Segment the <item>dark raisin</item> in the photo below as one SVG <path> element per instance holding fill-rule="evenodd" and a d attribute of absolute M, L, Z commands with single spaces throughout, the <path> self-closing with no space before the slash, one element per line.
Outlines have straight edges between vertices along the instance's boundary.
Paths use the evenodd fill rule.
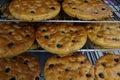
<path fill-rule="evenodd" d="M 36 12 L 34 11 L 30 11 L 30 13 L 34 14 Z"/>
<path fill-rule="evenodd" d="M 118 72 L 117 75 L 120 76 L 120 72 Z"/>
<path fill-rule="evenodd" d="M 78 30 L 73 31 L 76 33 L 78 33 Z"/>
<path fill-rule="evenodd" d="M 49 68 L 53 68 L 54 66 L 55 65 L 51 64 L 50 63 Z"/>
<path fill-rule="evenodd" d="M 17 56 L 15 56 L 11 58 L 14 60 L 17 60 Z"/>
<path fill-rule="evenodd" d="M 99 77 L 101 78 L 105 78 L 104 77 L 103 73 L 99 73 Z"/>
<path fill-rule="evenodd" d="M 30 37 L 30 34 L 26 34 L 25 37 Z"/>
<path fill-rule="evenodd" d="M 14 43 L 12 42 L 8 44 L 9 49 L 10 48 L 14 46 Z"/>
<path fill-rule="evenodd" d="M 96 14 L 98 14 L 98 12 L 93 12 Z"/>
<path fill-rule="evenodd" d="M 105 10 L 105 8 L 100 9 L 103 10 Z"/>
<path fill-rule="evenodd" d="M 12 35 L 13 32 L 10 32 L 7 34 Z"/>
<path fill-rule="evenodd" d="M 74 7 L 74 8 L 71 9 L 78 9 Z"/>
<path fill-rule="evenodd" d="M 5 71 L 7 74 L 10 70 L 10 68 L 6 68 Z"/>
<path fill-rule="evenodd" d="M 60 32 L 65 34 L 65 32 L 63 31 Z"/>
<path fill-rule="evenodd" d="M 63 46 L 61 44 L 56 44 L 58 45 L 55 47 L 60 48 Z"/>
<path fill-rule="evenodd" d="M 45 39 L 49 39 L 49 38 L 46 34 L 44 37 Z"/>
<path fill-rule="evenodd" d="M 79 63 L 83 64 L 85 62 L 82 61 Z"/>
<path fill-rule="evenodd" d="M 25 60 L 24 63 L 26 65 L 28 65 L 28 60 Z"/>
<path fill-rule="evenodd" d="M 60 56 L 55 57 L 58 58 L 60 58 Z"/>
<path fill-rule="evenodd" d="M 55 7 L 51 7 L 50 9 L 55 10 L 56 8 Z"/>
<path fill-rule="evenodd" d="M 42 32 L 46 32 L 46 30 L 44 29 L 42 29 Z"/>
<path fill-rule="evenodd" d="M 110 29 L 108 26 L 107 29 Z"/>
<path fill-rule="evenodd" d="M 84 0 L 85 3 L 89 1 L 88 0 Z"/>
<path fill-rule="evenodd" d="M 65 69 L 66 72 L 70 70 L 69 69 Z"/>
<path fill-rule="evenodd" d="M 8 80 L 16 80 L 15 77 L 13 77 Z"/>
<path fill-rule="evenodd" d="M 88 28 L 91 30 L 93 30 L 93 27 L 91 26 Z"/>
<path fill-rule="evenodd" d="M 104 68 L 106 65 L 105 63 L 101 63 Z"/>
<path fill-rule="evenodd" d="M 97 35 L 97 37 L 102 38 L 102 36 L 101 35 Z"/>
<path fill-rule="evenodd" d="M 70 32 L 73 32 L 73 30 L 70 30 Z"/>
<path fill-rule="evenodd" d="M 72 42 L 76 42 L 76 40 L 72 40 Z"/>
<path fill-rule="evenodd" d="M 39 77 L 35 77 L 35 80 L 39 80 Z"/>
<path fill-rule="evenodd" d="M 114 59 L 115 62 L 119 62 L 119 59 L 117 58 Z"/>
<path fill-rule="evenodd" d="M 70 2 L 68 2 L 68 4 L 73 4 Z"/>
<path fill-rule="evenodd" d="M 91 74 L 87 73 L 89 74 L 86 74 L 86 77 L 89 78 L 91 77 Z"/>

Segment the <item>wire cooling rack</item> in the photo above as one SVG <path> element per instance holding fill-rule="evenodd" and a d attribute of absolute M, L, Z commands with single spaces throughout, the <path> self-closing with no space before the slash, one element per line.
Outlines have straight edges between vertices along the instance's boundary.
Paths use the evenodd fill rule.
<path fill-rule="evenodd" d="M 112 8 L 113 12 L 113 16 L 108 16 L 112 19 L 111 20 L 97 21 L 84 21 L 73 18 L 68 16 L 63 12 L 59 15 L 61 15 L 63 16 L 57 19 L 55 19 L 40 21 L 41 22 L 72 22 L 87 23 L 92 23 L 107 22 L 120 22 L 120 1 L 118 0 L 104 0 L 104 2 L 110 6 Z M 82 54 L 86 56 L 89 60 L 91 63 L 92 64 L 94 65 L 97 59 L 98 59 L 102 56 L 103 56 L 107 54 L 111 54 L 109 53 L 114 54 L 120 54 L 120 49 L 109 49 L 109 51 L 106 49 L 94 49 L 94 48 L 88 41 L 87 44 L 81 49 L 76 52 L 78 54 Z M 28 53 L 29 53 L 36 57 L 39 61 L 41 65 L 41 73 L 40 75 L 41 79 L 39 80 L 44 80 L 44 66 L 46 61 L 49 57 L 53 55 L 53 54 L 50 53 L 43 49 L 38 49 L 34 50 L 29 50 L 25 52 Z M 13 21 L 17 22 L 21 21 L 19 20 L 11 19 L 13 20 L 8 19 L 4 16 L 3 15 L 1 12 L 0 10 L 0 22 L 1 21 Z M 1 8 L 6 1 L 10 1 L 8 0 L 0 0 L 0 9 L 1 11 Z"/>
<path fill-rule="evenodd" d="M 61 11 L 58 18 L 51 19 L 47 20 L 39 21 L 40 22 L 72 22 L 87 23 L 93 23 L 108 22 L 114 23 L 118 22 L 116 23 L 120 22 L 120 1 L 118 0 L 105 0 L 103 1 L 107 4 L 109 4 L 107 5 L 111 7 L 113 11 L 113 15 L 108 17 L 111 19 L 109 20 L 95 21 L 94 20 L 92 21 L 78 20 L 80 19 L 73 18 L 67 15 L 61 10 Z M 22 22 L 21 20 L 11 19 L 7 19 L 1 12 L 0 14 L 0 21 L 9 21 Z M 0 0 L 0 10 L 3 4 L 4 6 L 4 3 L 9 2 L 11 1 L 9 0 Z M 8 16 L 10 15 L 9 13 Z"/>

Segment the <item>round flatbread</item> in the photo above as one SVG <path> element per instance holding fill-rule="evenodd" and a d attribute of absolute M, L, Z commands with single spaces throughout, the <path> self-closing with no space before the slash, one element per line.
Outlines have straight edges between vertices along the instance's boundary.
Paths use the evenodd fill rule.
<path fill-rule="evenodd" d="M 45 66 L 44 71 L 45 80 L 94 80 L 94 71 L 92 66 L 87 58 L 81 54 L 76 55 L 63 57 L 57 56 L 53 56 L 49 58 L 48 59 L 46 62 Z"/>
<path fill-rule="evenodd" d="M 100 57 L 100 59 L 98 59 L 95 65 L 95 74 L 96 80 L 120 80 L 120 55 L 111 54 L 107 54 L 107 55 Z"/>
<path fill-rule="evenodd" d="M 86 29 L 87 29 L 87 33 L 89 38 L 91 41 L 91 42 L 95 43 L 95 44 L 100 46 L 104 48 L 120 48 L 120 23 L 100 23 L 96 24 L 89 24 Z"/>
<path fill-rule="evenodd" d="M 35 39 L 34 28 L 30 26 L 21 26 L 15 23 L 2 23 L 1 21 L 0 30 L 0 58 L 14 56 L 20 54 L 30 48 L 33 43 Z"/>
<path fill-rule="evenodd" d="M 112 9 L 101 0 L 64 0 L 64 2 L 62 4 L 63 9 L 65 13 L 72 17 L 73 17 L 83 20 L 102 20 L 107 18 L 111 16 L 112 14 Z"/>
<path fill-rule="evenodd" d="M 84 46 L 86 42 L 87 38 L 86 32 L 85 31 L 83 27 L 79 26 L 75 26 L 68 23 L 46 23 L 46 25 L 40 26 L 37 31 L 36 34 L 36 38 L 39 45 L 44 49 L 45 49 L 50 52 L 53 53 L 61 55 L 68 55 L 73 53 L 74 52 L 75 52 Z"/>
<path fill-rule="evenodd" d="M 33 55 L 27 54 L 22 54 L 22 55 L 11 57 L 13 58 L 6 58 L 0 59 L 0 64 L 1 62 L 0 67 L 0 79 L 3 80 L 41 80 L 39 79 L 40 77 L 40 66 L 39 61 L 32 56 Z"/>
<path fill-rule="evenodd" d="M 53 0 L 14 0 L 10 3 L 9 8 L 9 10 L 12 15 L 17 19 L 20 19 L 21 20 L 33 22 L 43 20 L 52 18 L 56 16 L 60 11 L 60 5 L 57 1 Z"/>

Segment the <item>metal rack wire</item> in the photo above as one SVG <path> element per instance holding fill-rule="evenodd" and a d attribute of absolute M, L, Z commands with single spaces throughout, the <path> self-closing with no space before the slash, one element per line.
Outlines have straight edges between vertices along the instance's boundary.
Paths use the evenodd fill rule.
<path fill-rule="evenodd" d="M 111 20 L 107 21 L 108 20 L 104 21 L 84 21 L 80 20 L 70 17 L 63 12 L 61 12 L 60 16 L 63 16 L 58 19 L 44 20 L 39 22 L 71 22 L 86 23 L 93 23 L 108 22 L 117 22 L 118 23 L 119 22 L 120 24 L 120 1 L 118 0 L 104 0 L 104 2 L 110 6 L 113 10 L 113 16 L 111 16 L 109 17 L 113 20 L 109 21 Z M 94 47 L 90 44 L 89 40 L 85 46 L 86 47 L 77 51 L 79 52 L 84 51 L 82 52 L 87 51 L 93 51 L 91 52 L 100 51 L 106 51 L 107 50 L 108 52 L 108 49 L 94 49 Z M 21 20 L 17 20 L 13 19 L 15 20 L 10 20 L 6 18 L 6 17 L 1 14 L 3 13 L 0 13 L 0 21 L 12 21 L 17 22 Z M 46 50 L 42 49 L 38 49 L 36 50 L 29 50 L 26 52 L 44 52 L 42 53 L 47 52 Z M 0 11 L 3 4 L 4 6 L 4 3 L 11 1 L 9 0 L 0 0 Z M 109 51 L 115 51 L 120 49 L 109 49 Z"/>
<path fill-rule="evenodd" d="M 102 56 L 108 53 L 116 54 L 120 54 L 120 49 L 95 49 L 91 42 L 88 40 L 83 48 L 79 50 L 76 52 L 75 51 L 75 55 L 77 52 L 77 54 L 81 53 L 85 55 L 93 65 L 94 65 L 97 59 Z M 45 56 L 45 60 L 49 57 L 49 56 L 54 55 L 49 52 L 41 48 L 38 49 L 25 51 L 28 53 L 39 53 L 40 55 L 44 55 Z M 41 54 L 41 53 L 45 53 L 46 54 Z M 39 59 L 41 59 L 40 57 Z M 42 59 L 44 59 L 43 57 Z M 38 56 L 37 55 L 37 57 L 38 57 Z M 44 61 L 44 62 L 45 62 L 46 61 Z"/>
<path fill-rule="evenodd" d="M 108 17 L 112 20 L 106 20 L 96 21 L 92 20 L 94 21 L 89 21 L 81 20 L 74 18 L 70 17 L 67 15 L 62 11 L 61 12 L 59 15 L 59 16 L 63 16 L 58 18 L 59 19 L 54 19 L 39 21 L 40 22 L 72 22 L 87 23 L 100 23 L 100 22 L 104 23 L 109 22 L 114 23 L 118 22 L 116 23 L 120 23 L 120 1 L 118 0 L 111 0 L 113 1 L 109 0 L 104 0 L 105 3 L 109 5 L 112 9 L 113 11 L 113 15 Z M 19 22 L 23 22 L 20 20 L 12 19 L 8 19 L 4 16 L 2 15 L 4 14 L 0 13 L 0 21 L 10 21 L 14 22 L 12 21 Z M 10 1 L 8 0 L 0 0 L 0 9 L 4 3 Z"/>
<path fill-rule="evenodd" d="M 108 22 L 119 22 L 120 24 L 120 1 L 118 0 L 104 0 L 104 2 L 110 6 L 113 10 L 113 16 L 111 16 L 109 17 L 113 20 L 109 21 L 83 21 L 73 18 L 72 18 L 68 16 L 63 12 L 59 15 L 62 15 L 62 17 L 60 17 L 57 21 L 56 19 L 50 20 L 44 20 L 39 22 L 77 22 L 81 23 L 79 22 L 86 23 L 93 23 Z M 77 51 L 80 52 L 89 53 L 91 54 L 85 54 L 87 55 L 91 55 L 95 53 L 96 56 L 94 56 L 95 58 L 94 57 L 95 60 L 91 60 L 92 65 L 93 64 L 96 62 L 94 62 L 97 58 L 104 54 L 103 52 L 108 51 L 108 49 L 94 49 L 94 48 L 89 41 L 88 41 L 84 47 L 85 48 L 83 48 Z M 38 52 L 39 53 L 48 53 L 46 50 L 42 49 L 38 49 L 36 50 L 29 50 L 26 52 L 34 53 Z M 15 21 L 16 22 L 21 20 L 10 20 L 6 18 L 1 14 L 3 13 L 0 13 L 0 21 Z M 8 0 L 0 0 L 0 8 L 1 8 L 3 4 L 7 1 L 10 1 Z M 118 53 L 120 53 L 120 51 L 118 50 L 120 49 L 110 49 L 109 48 L 109 52 L 114 51 L 119 51 Z M 99 54 L 96 54 L 97 53 Z"/>
<path fill-rule="evenodd" d="M 112 49 L 108 48 L 110 49 L 104 48 L 95 48 L 92 42 L 88 39 L 86 43 L 83 47 L 83 48 L 78 50 L 77 52 L 88 52 L 86 51 L 91 52 L 89 51 L 93 52 L 97 51 L 98 53 L 99 51 L 106 52 L 111 52 L 120 50 L 120 49 L 115 48 L 117 49 L 110 48 Z M 44 52 L 42 53 L 47 52 L 49 52 L 45 50 L 40 47 L 39 48 L 31 50 L 26 51 L 29 52 L 34 52 L 32 53 L 37 52 Z"/>

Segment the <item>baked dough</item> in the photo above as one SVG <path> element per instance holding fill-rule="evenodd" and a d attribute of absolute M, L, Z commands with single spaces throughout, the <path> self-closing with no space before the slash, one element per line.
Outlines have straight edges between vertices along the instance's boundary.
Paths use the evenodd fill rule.
<path fill-rule="evenodd" d="M 89 38 L 91 41 L 92 42 L 95 44 L 100 46 L 104 48 L 120 48 L 120 23 L 99 23 L 97 24 L 89 24 L 86 29 L 87 29 L 87 33 Z"/>
<path fill-rule="evenodd" d="M 52 18 L 56 16 L 60 11 L 60 5 L 57 1 L 53 0 L 14 0 L 10 3 L 9 8 L 9 10 L 12 15 L 17 19 L 20 19 L 21 20 L 33 22 L 43 20 Z"/>
<path fill-rule="evenodd" d="M 62 4 L 63 9 L 65 13 L 72 17 L 73 17 L 83 20 L 102 20 L 107 18 L 111 16 L 112 14 L 112 9 L 101 0 L 64 0 L 64 2 Z"/>
<path fill-rule="evenodd" d="M 0 79 L 3 80 L 40 80 L 40 74 L 39 76 L 40 72 L 40 66 L 39 61 L 32 56 L 33 55 L 27 54 L 20 54 L 22 55 L 12 57 L 10 58 L 6 58 L 0 59 Z"/>
<path fill-rule="evenodd" d="M 20 26 L 19 24 L 15 23 L 6 23 L 0 22 L 1 23 L 0 26 L 0 58 L 14 56 L 20 54 L 25 51 L 31 47 L 35 39 L 34 28 L 30 26 L 26 25 L 27 26 Z"/>
<path fill-rule="evenodd" d="M 94 80 L 94 70 L 92 65 L 86 57 L 81 54 L 77 54 L 77 55 L 63 57 L 57 56 L 53 56 L 49 58 L 48 59 L 46 62 L 45 66 L 44 71 L 45 80 Z M 51 75 L 52 73 L 52 77 Z"/>
<path fill-rule="evenodd" d="M 84 46 L 86 42 L 87 38 L 86 32 L 85 31 L 83 27 L 79 26 L 75 26 L 71 24 L 67 23 L 46 23 L 46 25 L 40 26 L 37 31 L 36 34 L 36 38 L 39 45 L 44 49 L 52 53 L 58 54 L 61 55 L 68 55 L 73 53 L 74 52 L 75 52 Z"/>
<path fill-rule="evenodd" d="M 120 55 L 111 54 L 107 54 L 107 55 L 100 57 L 100 59 L 98 59 L 95 65 L 95 74 L 96 80 L 120 80 Z"/>

